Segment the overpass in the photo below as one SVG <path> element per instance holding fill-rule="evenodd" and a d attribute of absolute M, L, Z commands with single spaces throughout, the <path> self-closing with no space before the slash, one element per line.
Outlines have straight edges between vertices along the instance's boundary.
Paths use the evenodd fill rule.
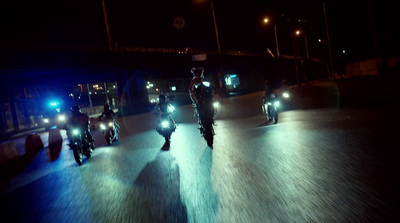
<path fill-rule="evenodd" d="M 180 81 L 182 85 L 178 91 L 187 92 L 185 88 L 191 77 L 190 69 L 194 66 L 204 66 L 206 78 L 213 82 L 217 81 L 217 74 L 220 73 L 224 76 L 233 74 L 239 77 L 241 86 L 234 90 L 241 92 L 250 92 L 262 90 L 266 79 L 280 83 L 281 80 L 285 79 L 292 83 L 297 83 L 297 77 L 293 57 L 289 56 L 284 56 L 277 58 L 270 55 L 239 51 L 224 51 L 219 53 L 214 51 L 206 51 L 191 49 L 171 49 L 134 47 L 117 49 L 110 52 L 107 48 L 50 48 L 30 47 L 29 49 L 23 48 L 18 49 L 14 48 L 5 49 L 0 52 L 0 77 L 2 98 L 1 102 L 2 112 L 6 105 L 17 103 L 14 109 L 9 109 L 11 114 L 2 114 L 0 121 L 0 129 L 4 128 L 8 116 L 14 117 L 13 123 L 14 127 L 22 122 L 29 122 L 29 115 L 27 101 L 33 101 L 25 95 L 26 88 L 55 88 L 59 89 L 74 85 L 107 82 L 117 82 L 118 93 L 123 99 L 124 110 L 129 111 L 148 103 L 148 93 L 146 86 L 147 80 L 162 80 L 176 83 Z M 313 80 L 327 77 L 327 67 L 325 62 L 313 59 L 298 58 L 299 76 L 299 81 Z M 207 59 L 203 61 L 192 61 L 192 54 L 205 54 Z M 223 85 L 224 90 L 228 90 L 226 85 Z"/>

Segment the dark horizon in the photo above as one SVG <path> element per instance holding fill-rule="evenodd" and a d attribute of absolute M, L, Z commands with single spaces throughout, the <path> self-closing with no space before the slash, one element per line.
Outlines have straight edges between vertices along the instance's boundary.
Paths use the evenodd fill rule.
<path fill-rule="evenodd" d="M 112 39 L 120 47 L 130 47 L 134 46 L 145 47 L 182 48 L 190 47 L 198 49 L 217 50 L 217 46 L 211 8 L 208 0 L 197 0 L 189 1 L 178 0 L 174 1 L 106 1 Z M 268 48 L 275 53 L 275 38 L 272 24 L 266 25 L 262 23 L 262 18 L 267 15 L 277 20 L 278 40 L 281 53 L 291 55 L 292 51 L 289 36 L 289 26 L 286 20 L 305 20 L 306 23 L 296 23 L 292 25 L 306 30 L 310 56 L 317 58 L 327 58 L 325 23 L 323 13 L 322 1 L 317 0 L 299 1 L 240 1 L 214 0 L 214 5 L 219 34 L 221 49 L 263 52 Z M 0 40 L 2 46 L 16 45 L 60 46 L 101 47 L 108 47 L 108 42 L 101 0 L 57 2 L 43 0 L 34 2 L 21 0 L 2 2 L 0 6 L 1 17 L 0 30 L 3 34 Z M 326 6 L 333 53 L 335 57 L 340 57 L 342 50 L 346 50 L 346 60 L 360 60 L 373 57 L 373 45 L 368 1 L 362 0 L 355 1 L 327 1 Z M 386 3 L 375 1 L 373 3 L 379 50 L 381 54 L 390 55 L 397 55 L 400 48 L 397 31 L 400 21 L 397 12 L 400 4 Z M 173 21 L 177 17 L 183 17 L 186 22 L 185 28 L 179 30 L 174 28 Z M 299 37 L 295 40 L 298 48 L 304 48 L 304 39 Z M 322 43 L 318 43 L 318 39 L 322 39 Z"/>

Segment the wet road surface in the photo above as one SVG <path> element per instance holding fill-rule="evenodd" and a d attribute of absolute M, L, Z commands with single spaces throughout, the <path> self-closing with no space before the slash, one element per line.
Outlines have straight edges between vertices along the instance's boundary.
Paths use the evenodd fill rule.
<path fill-rule="evenodd" d="M 59 159 L 49 163 L 44 149 L 33 159 L 30 165 L 10 181 L 2 182 L 0 194 L 0 222 L 7 222 L 395 222 L 399 217 L 399 183 L 398 150 L 396 129 L 399 123 L 396 116 L 400 110 L 393 107 L 376 107 L 342 108 L 334 107 L 281 111 L 278 124 L 268 123 L 261 112 L 261 93 L 226 98 L 219 109 L 216 122 L 214 148 L 207 147 L 204 139 L 200 136 L 191 106 L 180 107 L 176 113 L 177 129 L 173 134 L 169 152 L 161 150 L 164 140 L 153 128 L 156 120 L 152 114 L 144 114 L 122 118 L 118 120 L 122 128 L 119 142 L 108 147 L 98 131 L 93 132 L 96 139 L 96 148 L 92 157 L 81 166 L 77 165 L 65 141 Z"/>

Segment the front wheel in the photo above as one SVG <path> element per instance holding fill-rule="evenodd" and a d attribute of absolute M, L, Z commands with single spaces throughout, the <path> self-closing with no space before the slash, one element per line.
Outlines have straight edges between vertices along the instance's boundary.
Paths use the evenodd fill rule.
<path fill-rule="evenodd" d="M 206 141 L 208 146 L 212 148 L 213 146 L 213 131 L 212 126 L 207 126 L 209 127 L 205 127 L 204 132 L 205 130 L 204 135 L 204 137 Z"/>
<path fill-rule="evenodd" d="M 111 145 L 112 141 L 113 141 L 111 135 L 109 131 L 107 131 L 105 135 L 105 138 L 108 145 Z"/>
<path fill-rule="evenodd" d="M 82 165 L 83 155 L 81 151 L 79 150 L 81 149 L 74 148 L 73 151 L 74 157 L 76 161 L 78 164 L 78 165 Z"/>
<path fill-rule="evenodd" d="M 166 136 L 164 137 L 165 139 L 165 143 L 170 144 L 170 137 Z"/>
<path fill-rule="evenodd" d="M 266 111 L 266 116 L 269 122 L 271 122 L 272 121 L 274 116 L 270 107 L 271 106 L 267 106 Z"/>
<path fill-rule="evenodd" d="M 170 129 L 166 130 L 168 129 L 165 129 L 162 135 L 164 136 L 165 140 L 166 143 L 170 143 L 171 136 L 172 134 L 172 130 Z"/>
<path fill-rule="evenodd" d="M 88 160 L 90 158 L 92 154 L 92 150 L 90 146 L 89 146 L 86 151 L 85 154 Z"/>
<path fill-rule="evenodd" d="M 275 109 L 274 114 L 274 124 L 277 124 L 278 120 L 278 113 Z"/>

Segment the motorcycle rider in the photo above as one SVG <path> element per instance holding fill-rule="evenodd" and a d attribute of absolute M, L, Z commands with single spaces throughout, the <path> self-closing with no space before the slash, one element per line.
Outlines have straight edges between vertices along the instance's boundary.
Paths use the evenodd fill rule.
<path fill-rule="evenodd" d="M 263 105 L 266 104 L 266 103 L 271 101 L 272 97 L 275 97 L 275 94 L 270 82 L 267 79 L 265 82 L 265 92 L 263 98 Z"/>
<path fill-rule="evenodd" d="M 170 116 L 171 111 L 169 111 L 169 107 L 172 106 L 171 104 L 166 101 L 166 99 L 165 95 L 161 94 L 160 96 L 159 94 L 159 101 L 153 110 L 153 113 L 159 116 L 160 117 L 157 123 L 157 128 L 159 125 L 160 120 L 161 122 L 161 116 L 164 115 L 168 115 L 168 118 L 171 122 L 173 126 L 175 126 L 175 122 L 171 115 Z"/>
<path fill-rule="evenodd" d="M 195 85 L 203 82 L 204 80 L 204 68 L 200 67 L 196 68 L 197 67 L 193 67 L 191 70 L 191 72 L 193 75 L 193 77 L 190 83 L 189 88 L 190 97 L 191 99 L 193 104 L 197 106 L 198 102 L 195 92 Z"/>
<path fill-rule="evenodd" d="M 168 115 L 170 120 L 173 125 L 174 126 L 175 126 L 175 122 L 173 118 L 172 118 L 170 114 L 171 112 L 172 111 L 168 110 L 170 106 L 172 106 L 171 104 L 166 101 L 166 99 L 165 95 L 162 94 L 158 96 L 158 102 L 156 106 L 154 108 L 153 113 L 160 116 L 160 117 L 163 115 Z"/>
<path fill-rule="evenodd" d="M 91 134 L 90 131 L 89 126 L 90 122 L 89 117 L 85 114 L 82 113 L 78 105 L 75 105 L 71 107 L 71 112 L 72 114 L 65 124 L 65 129 L 67 129 L 67 134 L 70 139 L 70 134 L 69 129 L 72 127 L 78 127 L 82 129 L 85 133 L 92 149 L 94 149 L 94 144 L 93 146 L 94 139 Z"/>
<path fill-rule="evenodd" d="M 104 115 L 106 120 L 113 120 L 115 126 L 118 133 L 120 132 L 120 127 L 118 123 L 116 122 L 115 118 L 115 114 L 113 110 L 111 110 L 108 104 L 109 103 L 105 103 L 103 107 L 104 109 L 104 110 L 101 115 L 100 117 L 99 115 L 99 119 L 101 122 L 101 119 Z"/>
<path fill-rule="evenodd" d="M 195 86 L 204 82 L 204 68 L 202 67 L 194 67 L 191 70 L 192 75 L 193 73 L 193 77 L 190 83 L 189 88 L 190 97 L 192 101 L 192 103 L 194 110 L 194 117 L 198 117 L 198 109 L 197 111 L 198 104 L 198 100 L 195 89 Z"/>
<path fill-rule="evenodd" d="M 274 93 L 274 91 L 272 87 L 270 82 L 267 80 L 265 83 L 265 91 L 263 99 L 264 99 L 264 103 L 265 103 L 271 99 L 271 97 Z"/>

